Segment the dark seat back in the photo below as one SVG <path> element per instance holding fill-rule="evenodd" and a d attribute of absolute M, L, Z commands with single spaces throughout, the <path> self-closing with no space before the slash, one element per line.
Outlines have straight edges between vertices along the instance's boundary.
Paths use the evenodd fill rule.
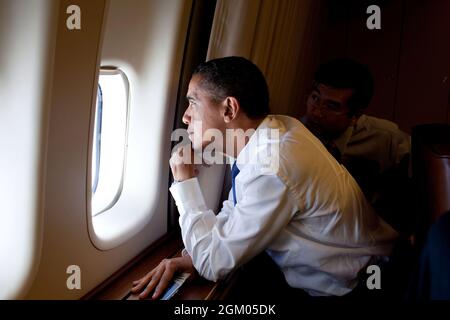
<path fill-rule="evenodd" d="M 418 234 L 423 236 L 429 228 L 441 215 L 450 210 L 450 125 L 444 124 L 427 124 L 414 127 L 412 131 L 412 169 L 413 177 L 416 193 L 417 209 L 419 213 L 418 222 Z"/>

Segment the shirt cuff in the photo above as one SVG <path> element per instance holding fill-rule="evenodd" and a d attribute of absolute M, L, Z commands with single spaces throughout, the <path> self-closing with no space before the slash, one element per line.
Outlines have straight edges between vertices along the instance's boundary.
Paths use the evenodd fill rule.
<path fill-rule="evenodd" d="M 193 178 L 180 182 L 174 183 L 169 189 L 172 195 L 175 200 L 176 204 L 181 215 L 189 211 L 202 211 L 206 209 L 206 206 L 203 195 L 201 191 L 199 183 L 197 178 Z"/>

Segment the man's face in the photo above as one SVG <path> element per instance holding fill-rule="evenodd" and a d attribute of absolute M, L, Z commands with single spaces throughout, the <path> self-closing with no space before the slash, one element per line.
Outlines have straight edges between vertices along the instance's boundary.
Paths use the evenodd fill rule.
<path fill-rule="evenodd" d="M 214 102 L 209 93 L 200 86 L 201 75 L 194 75 L 189 84 L 188 92 L 186 97 L 189 102 L 189 105 L 183 116 L 183 122 L 188 125 L 188 129 L 189 137 L 192 142 L 193 148 L 195 150 L 200 150 L 211 142 L 211 133 L 214 134 L 211 129 L 219 130 L 223 135 L 225 131 L 225 123 L 222 114 L 221 115 L 222 109 L 220 103 Z M 222 146 L 223 141 L 215 141 Z"/>
<path fill-rule="evenodd" d="M 355 119 L 355 117 L 349 116 L 349 109 L 347 104 L 353 93 L 353 89 L 339 89 L 319 84 L 314 87 L 307 100 L 307 108 L 305 117 L 306 121 L 305 124 L 314 134 L 320 138 L 329 139 L 333 139 L 342 134 Z"/>

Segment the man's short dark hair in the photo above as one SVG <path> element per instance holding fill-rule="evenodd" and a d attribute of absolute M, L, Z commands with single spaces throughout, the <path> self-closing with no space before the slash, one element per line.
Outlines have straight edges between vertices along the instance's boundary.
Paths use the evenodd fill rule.
<path fill-rule="evenodd" d="M 242 109 L 247 116 L 252 119 L 259 119 L 264 117 L 270 113 L 269 106 L 269 92 L 267 84 L 263 74 L 257 66 L 245 58 L 232 56 L 210 60 L 199 65 L 192 74 L 201 76 L 200 84 L 202 88 L 208 92 L 213 100 L 217 102 L 224 100 L 227 97 L 233 97 L 238 100 Z"/>
<path fill-rule="evenodd" d="M 348 58 L 337 58 L 319 66 L 319 67 L 314 76 L 314 82 L 317 84 L 321 84 L 338 89 L 351 89 L 355 90 L 348 102 L 348 106 L 350 110 L 349 115 L 353 116 L 368 106 L 372 98 L 374 83 L 372 75 L 368 67 L 353 60 Z"/>

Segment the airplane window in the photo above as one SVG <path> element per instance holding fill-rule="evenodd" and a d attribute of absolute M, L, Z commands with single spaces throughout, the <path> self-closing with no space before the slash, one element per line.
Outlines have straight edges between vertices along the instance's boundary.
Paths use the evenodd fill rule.
<path fill-rule="evenodd" d="M 126 156 L 128 105 L 128 94 L 129 84 L 126 75 L 119 69 L 101 69 L 99 77 L 99 81 L 93 133 L 92 168 L 92 190 L 91 211 L 94 216 L 100 214 L 113 206 L 117 201 L 120 196 L 122 190 L 123 180 L 124 164 Z"/>
<path fill-rule="evenodd" d="M 93 134 L 94 134 L 93 143 L 92 169 L 93 176 L 92 183 L 92 191 L 94 195 L 98 185 L 99 170 L 100 156 L 101 136 L 102 114 L 103 102 L 102 93 L 102 89 L 99 83 L 98 87 L 96 107 L 95 114 L 95 126 Z"/>

